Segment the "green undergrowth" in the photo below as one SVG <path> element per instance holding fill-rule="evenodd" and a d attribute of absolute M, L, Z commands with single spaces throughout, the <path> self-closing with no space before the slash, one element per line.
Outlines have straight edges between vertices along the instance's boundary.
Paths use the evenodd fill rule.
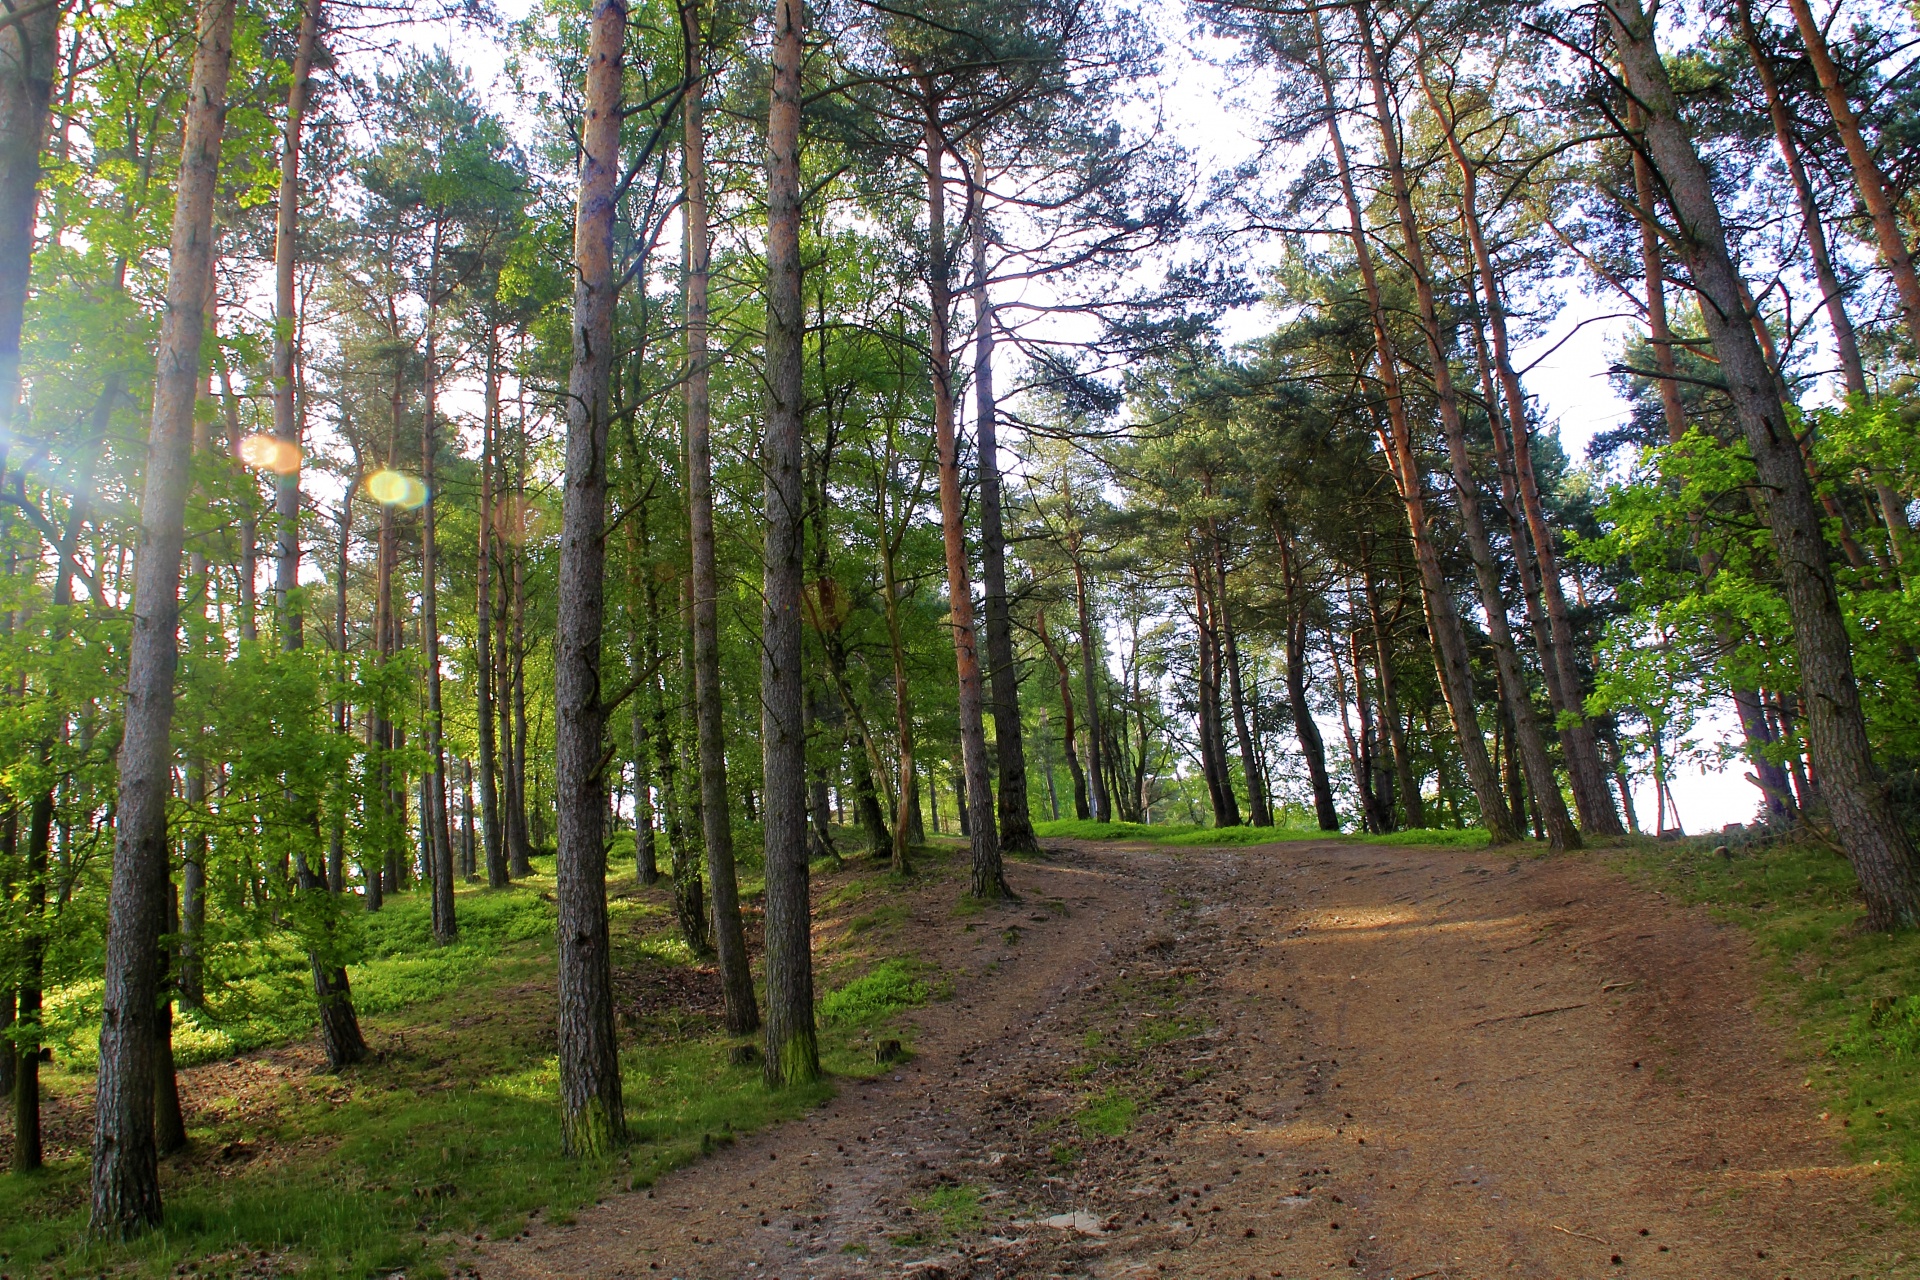
<path fill-rule="evenodd" d="M 1389 833 L 1352 835 L 1344 838 L 1361 843 L 1383 846 L 1444 846 L 1468 848 L 1488 846 L 1488 833 L 1482 828 L 1414 828 Z"/>
<path fill-rule="evenodd" d="M 1675 844 L 1638 841 L 1611 856 L 1624 869 L 1751 932 L 1765 961 L 1768 996 L 1798 1027 L 1810 1053 L 1807 1080 L 1845 1130 L 1850 1150 L 1859 1160 L 1879 1160 L 1891 1170 L 1890 1188 L 1908 1216 L 1920 1215 L 1920 932 L 1884 933 L 1861 932 L 1856 878 L 1845 860 L 1824 846 L 1769 846 L 1752 853 L 1717 854 L 1714 839 Z"/>
<path fill-rule="evenodd" d="M 869 1026 L 904 1010 L 925 1003 L 931 992 L 929 984 L 916 974 L 919 966 L 907 961 L 888 959 L 865 974 L 830 992 L 818 1002 L 822 1023 L 841 1026 Z"/>
<path fill-rule="evenodd" d="M 167 1275 L 440 1276 L 463 1240 L 516 1233 L 535 1215 L 562 1221 L 609 1190 L 642 1185 L 738 1136 L 799 1114 L 832 1094 L 833 1078 L 877 1075 L 874 1045 L 895 1016 L 940 993 L 940 977 L 913 956 L 890 953 L 878 926 L 859 932 L 857 944 L 821 946 L 827 972 L 858 975 L 821 984 L 820 1055 L 830 1078 L 812 1086 L 769 1092 L 757 1064 L 733 1065 L 733 1044 L 709 1012 L 622 1017 L 622 1060 L 630 1143 L 611 1156 L 575 1161 L 560 1153 L 553 1012 L 554 948 L 550 866 L 507 891 L 462 887 L 456 898 L 462 938 L 454 947 L 433 947 L 425 894 L 398 894 L 364 923 L 367 959 L 351 972 L 372 1059 L 335 1076 L 319 1071 L 310 1050 L 312 1019 L 287 1000 L 228 1001 L 220 1029 L 229 1041 L 267 1046 L 237 1059 L 209 1039 L 190 1051 L 204 1064 L 181 1075 L 191 1145 L 161 1164 L 166 1224 L 129 1245 L 104 1245 L 86 1237 L 86 1125 L 93 1062 L 79 1052 L 59 1052 L 46 1077 L 52 1161 L 42 1174 L 0 1177 L 0 1276 Z M 695 959 L 674 933 L 667 884 L 639 888 L 628 861 L 610 887 L 616 962 L 628 974 L 687 965 Z M 820 885 L 845 913 L 872 913 L 899 896 L 891 877 L 845 871 Z M 99 1033 L 83 1025 L 84 1000 L 71 1000 L 65 1045 Z"/>

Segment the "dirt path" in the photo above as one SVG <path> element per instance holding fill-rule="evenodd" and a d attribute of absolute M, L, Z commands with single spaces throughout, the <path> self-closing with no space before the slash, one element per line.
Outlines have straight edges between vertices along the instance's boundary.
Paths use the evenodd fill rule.
<path fill-rule="evenodd" d="M 917 1058 L 888 1079 L 846 1088 L 832 1105 L 582 1214 L 578 1222 L 487 1245 L 471 1265 L 481 1277 L 943 1277 L 1078 1276 L 1446 1278 L 1643 1276 L 1693 1280 L 1912 1276 L 1920 1238 L 1877 1204 L 1870 1172 L 1848 1164 L 1784 1032 L 1754 1012 L 1755 986 L 1742 939 L 1578 859 L 1516 860 L 1483 852 L 1296 843 L 1222 852 L 1076 844 L 1048 863 L 1012 867 L 1021 905 L 956 918 L 944 896 L 911 899 L 911 937 L 954 979 L 955 997 L 917 1011 Z"/>

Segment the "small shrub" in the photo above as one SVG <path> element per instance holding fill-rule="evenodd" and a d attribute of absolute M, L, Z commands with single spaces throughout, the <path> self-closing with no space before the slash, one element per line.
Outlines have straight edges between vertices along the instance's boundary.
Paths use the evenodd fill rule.
<path fill-rule="evenodd" d="M 829 993 L 818 1003 L 821 1019 L 829 1024 L 844 1025 L 872 1023 L 906 1008 L 923 1004 L 931 993 L 929 985 L 916 977 L 912 969 L 903 961 L 887 960 L 866 974 Z"/>

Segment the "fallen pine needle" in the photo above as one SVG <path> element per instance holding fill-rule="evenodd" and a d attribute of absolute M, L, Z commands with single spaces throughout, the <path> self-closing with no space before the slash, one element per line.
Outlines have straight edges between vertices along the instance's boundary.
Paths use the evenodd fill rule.
<path fill-rule="evenodd" d="M 1554 1224 L 1550 1224 L 1554 1230 L 1582 1239 L 1601 1244 L 1606 1247 L 1612 1248 L 1611 1242 L 1601 1238 Z"/>

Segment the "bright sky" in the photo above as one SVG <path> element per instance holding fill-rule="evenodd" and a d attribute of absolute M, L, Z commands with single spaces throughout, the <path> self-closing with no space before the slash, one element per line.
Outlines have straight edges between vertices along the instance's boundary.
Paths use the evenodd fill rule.
<path fill-rule="evenodd" d="M 1557 434 L 1570 457 L 1583 458 L 1590 438 L 1623 419 L 1628 408 L 1614 392 L 1606 370 L 1634 328 L 1628 319 L 1600 319 L 1619 309 L 1618 301 L 1583 292 L 1570 284 L 1560 316 L 1537 332 L 1517 334 L 1516 356 L 1530 393 L 1536 397 L 1546 429 Z M 1256 84 L 1237 86 L 1223 66 L 1232 48 L 1205 37 L 1189 26 L 1181 0 L 1147 0 L 1147 9 L 1166 43 L 1165 68 L 1156 86 L 1163 118 L 1174 136 L 1209 172 L 1242 160 L 1256 151 L 1263 90 Z M 1691 831 L 1715 830 L 1726 823 L 1751 821 L 1759 793 L 1736 772 L 1682 765 L 1671 787 L 1682 823 Z M 503 101 L 503 114 L 510 123 L 523 119 L 516 106 L 507 105 L 503 48 L 488 36 L 445 22 L 417 27 L 411 40 L 424 48 L 439 45 L 455 50 L 483 87 L 490 87 Z M 1255 308 L 1228 318 L 1223 336 L 1231 343 L 1255 336 L 1273 321 L 1266 308 Z M 1710 746 L 1738 731 L 1729 712 L 1705 720 L 1699 734 Z M 1642 822 L 1651 825 L 1655 804 L 1650 782 L 1638 787 L 1635 798 Z M 510 21 L 527 13 L 529 0 L 498 0 L 497 10 Z"/>

